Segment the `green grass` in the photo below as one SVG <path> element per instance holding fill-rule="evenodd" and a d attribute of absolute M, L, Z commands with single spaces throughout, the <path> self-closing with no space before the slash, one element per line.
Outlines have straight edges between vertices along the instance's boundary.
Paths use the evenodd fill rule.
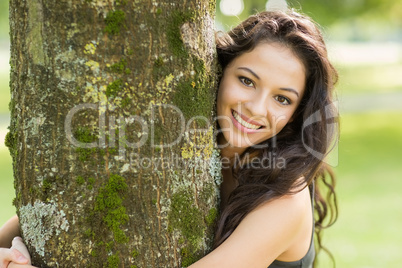
<path fill-rule="evenodd" d="M 337 177 L 337 188 L 340 214 L 337 223 L 324 233 L 325 244 L 335 256 L 338 268 L 363 268 L 376 267 L 399 268 L 402 262 L 402 233 L 400 229 L 402 225 L 402 166 L 401 162 L 402 142 L 402 124 L 400 124 L 401 112 L 397 113 L 376 113 L 343 115 L 342 120 L 341 139 L 339 145 L 339 165 L 336 169 Z"/>
<path fill-rule="evenodd" d="M 16 213 L 13 204 L 12 206 L 12 201 L 15 195 L 13 183 L 12 164 L 11 157 L 7 148 L 3 145 L 1 145 L 0 148 L 0 196 L 1 211 L 0 212 L 0 225 L 1 225 Z"/>
<path fill-rule="evenodd" d="M 4 114 L 9 112 L 9 108 L 8 107 L 10 100 L 9 80 L 9 73 L 5 72 L 0 72 L 0 113 Z"/>
<path fill-rule="evenodd" d="M 337 65 L 336 67 L 339 73 L 339 80 L 338 89 L 342 94 L 356 93 L 360 93 L 364 94 L 369 93 L 380 93 L 402 91 L 402 63 L 396 63 L 394 64 L 366 65 Z"/>

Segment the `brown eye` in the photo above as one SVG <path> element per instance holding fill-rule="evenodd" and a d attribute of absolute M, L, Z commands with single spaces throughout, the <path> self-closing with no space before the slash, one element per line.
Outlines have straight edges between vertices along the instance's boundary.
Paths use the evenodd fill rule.
<path fill-rule="evenodd" d="M 252 80 L 248 78 L 244 77 L 239 77 L 239 79 L 241 82 L 242 83 L 246 86 L 249 87 L 254 87 L 254 84 Z"/>
<path fill-rule="evenodd" d="M 291 103 L 289 99 L 285 97 L 280 95 L 281 96 L 276 96 L 275 98 L 280 104 L 285 105 L 290 105 Z"/>

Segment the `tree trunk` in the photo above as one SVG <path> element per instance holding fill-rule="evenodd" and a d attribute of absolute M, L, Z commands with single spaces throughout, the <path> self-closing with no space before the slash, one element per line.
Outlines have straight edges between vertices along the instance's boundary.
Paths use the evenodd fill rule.
<path fill-rule="evenodd" d="M 54 1 L 32 0 L 10 0 L 11 52 L 11 125 L 6 140 L 13 159 L 16 194 L 15 204 L 20 218 L 21 232 L 33 259 L 33 264 L 42 267 L 176 267 L 187 266 L 210 251 L 213 225 L 217 214 L 218 193 L 216 181 L 220 173 L 218 156 L 214 148 L 213 118 L 216 84 L 215 52 L 213 16 L 216 2 L 212 0 L 163 1 L 127 0 L 68 0 Z"/>

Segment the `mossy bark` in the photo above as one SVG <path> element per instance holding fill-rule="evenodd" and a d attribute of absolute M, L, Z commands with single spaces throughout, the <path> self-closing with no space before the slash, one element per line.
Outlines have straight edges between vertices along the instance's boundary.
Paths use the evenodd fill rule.
<path fill-rule="evenodd" d="M 15 203 L 20 219 L 22 234 L 33 258 L 33 264 L 42 267 L 180 267 L 189 265 L 210 250 L 218 196 L 216 179 L 219 175 L 219 160 L 214 148 L 213 129 L 213 110 L 216 88 L 216 76 L 213 21 L 214 1 L 206 0 L 167 1 L 121 0 L 65 0 L 59 1 L 25 0 L 10 0 L 11 52 L 11 122 L 7 142 L 13 161 L 16 195 Z"/>

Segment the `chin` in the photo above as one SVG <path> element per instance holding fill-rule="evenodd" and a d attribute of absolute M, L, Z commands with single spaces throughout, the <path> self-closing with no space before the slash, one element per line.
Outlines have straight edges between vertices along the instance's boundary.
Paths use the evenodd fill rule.
<path fill-rule="evenodd" d="M 243 151 L 251 147 L 257 146 L 264 141 L 270 138 L 271 137 L 267 137 L 263 139 L 252 139 L 252 137 L 249 139 L 248 139 L 244 137 L 233 137 L 231 138 L 226 135 L 224 135 L 224 137 L 226 141 L 223 147 L 221 148 L 228 148 L 228 147 L 237 151 Z"/>

